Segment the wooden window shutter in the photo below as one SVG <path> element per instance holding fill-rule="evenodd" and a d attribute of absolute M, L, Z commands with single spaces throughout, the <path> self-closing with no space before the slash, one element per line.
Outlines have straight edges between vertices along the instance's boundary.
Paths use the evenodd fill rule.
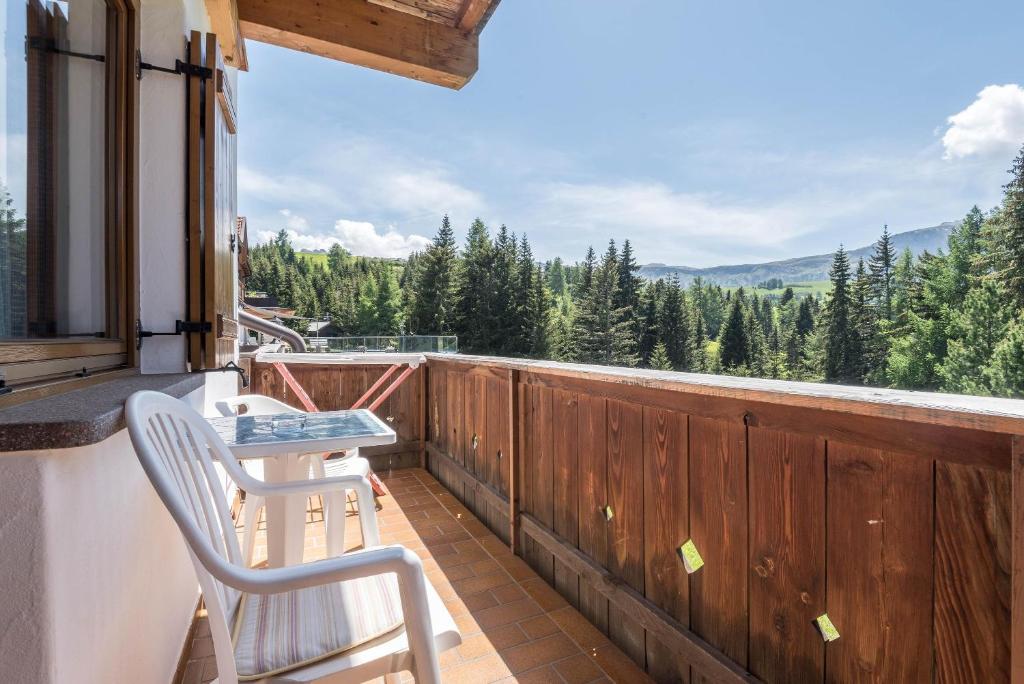
<path fill-rule="evenodd" d="M 238 329 L 236 313 L 235 231 L 237 212 L 234 184 L 234 136 L 236 123 L 233 94 L 224 73 L 224 67 L 216 35 L 192 32 L 189 48 L 189 64 L 198 67 L 206 67 L 209 78 L 188 75 L 189 109 L 188 257 L 189 271 L 188 317 L 190 321 L 201 321 L 208 325 L 204 333 L 189 333 L 188 360 L 192 370 L 220 367 L 234 358 Z"/>

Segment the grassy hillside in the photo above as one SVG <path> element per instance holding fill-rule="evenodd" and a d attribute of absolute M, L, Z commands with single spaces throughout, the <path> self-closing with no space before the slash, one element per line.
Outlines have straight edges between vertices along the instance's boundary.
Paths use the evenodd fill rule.
<path fill-rule="evenodd" d="M 818 280 L 813 281 L 786 283 L 783 288 L 767 289 L 752 287 L 745 288 L 747 291 L 751 291 L 761 296 L 767 295 L 772 296 L 781 296 L 787 286 L 793 288 L 794 292 L 798 297 L 806 295 L 819 296 L 824 296 L 831 288 L 830 280 Z"/>

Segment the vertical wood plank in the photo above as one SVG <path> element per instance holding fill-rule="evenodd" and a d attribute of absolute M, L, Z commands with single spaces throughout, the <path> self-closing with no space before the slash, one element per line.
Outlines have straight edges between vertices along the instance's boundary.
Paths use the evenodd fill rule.
<path fill-rule="evenodd" d="M 644 547 L 645 591 L 647 598 L 686 627 L 689 623 L 689 597 L 688 576 L 677 550 L 689 537 L 688 474 L 688 417 L 681 413 L 648 407 L 643 408 L 644 459 L 643 468 Z M 689 666 L 648 633 L 647 644 L 647 669 L 657 682 L 689 682 Z"/>
<path fill-rule="evenodd" d="M 607 525 L 599 510 L 608 502 L 607 483 L 607 422 L 606 401 L 603 397 L 580 393 L 578 397 L 578 472 L 579 494 L 579 549 L 602 567 L 608 567 L 607 550 Z M 580 612 L 604 632 L 608 632 L 608 601 L 589 585 L 580 583 Z"/>
<path fill-rule="evenodd" d="M 825 446 L 824 439 L 751 427 L 748 431 L 749 508 L 750 530 L 750 673 L 765 681 L 821 681 L 824 674 L 825 646 L 812 621 L 825 611 Z"/>
<path fill-rule="evenodd" d="M 609 399 L 607 407 L 608 467 L 608 498 L 615 515 L 608 524 L 608 569 L 637 591 L 644 593 L 643 446 L 644 442 L 642 405 Z M 611 638 L 635 661 L 644 667 L 646 655 L 645 634 L 643 629 L 625 613 L 610 606 L 609 611 L 609 627 Z"/>
<path fill-rule="evenodd" d="M 578 545 L 579 532 L 578 491 L 577 475 L 578 471 L 577 452 L 578 414 L 576 394 L 556 389 L 552 397 L 553 408 L 554 532 L 572 544 Z M 555 587 L 576 608 L 579 604 L 579 582 L 578 575 L 556 560 L 554 567 Z"/>
<path fill-rule="evenodd" d="M 521 456 L 519 468 L 520 474 L 520 506 L 522 511 L 534 515 L 534 485 L 533 478 L 534 460 L 533 431 L 535 422 L 534 409 L 534 395 L 535 389 L 525 384 L 521 384 L 520 389 L 521 428 L 520 433 Z M 524 535 L 519 540 L 523 558 L 529 560 L 529 546 Z"/>
<path fill-rule="evenodd" d="M 1016 684 L 1024 684 L 1024 435 L 1014 435 L 1012 450 L 1012 545 L 1011 614 L 1012 625 L 1011 648 L 1011 683 Z"/>
<path fill-rule="evenodd" d="M 695 632 L 737 663 L 746 666 L 748 643 L 748 587 L 747 468 L 745 427 L 741 424 L 690 416 L 690 534 L 705 562 L 704 567 L 690 577 L 690 624 Z"/>
<path fill-rule="evenodd" d="M 537 386 L 534 393 L 534 420 L 532 443 L 534 456 L 533 473 L 534 515 L 547 528 L 552 529 L 554 522 L 554 493 L 553 424 L 552 389 Z M 549 584 L 553 584 L 553 556 L 538 545 L 534 545 L 533 558 L 535 569 Z"/>
<path fill-rule="evenodd" d="M 194 76 L 187 76 L 188 106 L 189 110 L 188 125 L 188 306 L 189 321 L 202 321 L 202 250 L 201 157 L 202 153 L 201 138 L 201 122 L 202 112 L 200 96 L 201 79 Z M 187 333 L 188 343 L 188 362 L 192 371 L 202 369 L 202 333 Z M 201 33 L 191 30 L 188 51 L 190 65 L 203 67 Z"/>
<path fill-rule="evenodd" d="M 933 608 L 933 464 L 928 460 L 830 441 L 827 446 L 828 503 L 827 578 L 827 610 L 842 637 L 826 648 L 826 680 L 832 682 L 922 682 L 932 680 Z"/>
<path fill-rule="evenodd" d="M 509 370 L 508 375 L 507 421 L 506 426 L 508 437 L 509 450 L 505 468 L 507 475 L 507 491 L 509 502 L 508 519 L 509 523 L 508 542 L 512 552 L 516 553 L 519 546 L 519 514 L 521 509 L 520 496 L 520 469 L 521 451 L 520 434 L 521 426 L 519 372 L 515 370 Z"/>
<path fill-rule="evenodd" d="M 486 450 L 484 454 L 487 483 L 500 492 L 501 472 L 501 459 L 504 458 L 502 439 L 502 428 L 501 386 L 497 378 L 487 378 L 485 383 L 486 393 L 485 440 Z M 505 533 L 505 526 L 498 521 L 504 521 L 504 510 L 494 510 L 488 503 L 488 527 L 502 539 Z"/>
<path fill-rule="evenodd" d="M 935 519 L 935 681 L 986 682 L 1008 681 L 1010 664 L 1011 496 L 1011 473 L 947 463 L 936 463 Z"/>

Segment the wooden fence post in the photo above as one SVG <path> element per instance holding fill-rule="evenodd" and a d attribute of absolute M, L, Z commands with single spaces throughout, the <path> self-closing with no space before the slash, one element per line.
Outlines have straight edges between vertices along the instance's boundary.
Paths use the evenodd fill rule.
<path fill-rule="evenodd" d="M 426 469 L 426 444 L 428 431 L 429 409 L 429 403 L 427 395 L 428 389 L 428 363 L 424 362 L 419 367 L 420 371 L 418 379 L 418 411 L 420 424 L 419 428 L 419 463 L 421 469 Z"/>

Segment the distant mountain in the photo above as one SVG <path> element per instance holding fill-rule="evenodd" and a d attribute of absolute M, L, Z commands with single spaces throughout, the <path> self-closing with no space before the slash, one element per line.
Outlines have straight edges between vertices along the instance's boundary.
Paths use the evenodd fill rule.
<path fill-rule="evenodd" d="M 704 268 L 696 268 L 684 266 L 670 266 L 654 263 L 641 266 L 639 276 L 653 280 L 677 275 L 684 286 L 698 276 L 721 285 L 734 286 L 749 286 L 773 278 L 780 278 L 787 284 L 791 283 L 826 280 L 833 256 L 831 253 L 756 264 L 727 265 Z M 908 247 L 915 256 L 927 250 L 933 253 L 946 247 L 947 239 L 955 224 L 950 221 L 936 226 L 913 230 L 892 235 L 892 240 L 898 254 Z M 851 264 L 855 264 L 859 258 L 868 258 L 872 252 L 873 244 L 849 252 Z"/>

